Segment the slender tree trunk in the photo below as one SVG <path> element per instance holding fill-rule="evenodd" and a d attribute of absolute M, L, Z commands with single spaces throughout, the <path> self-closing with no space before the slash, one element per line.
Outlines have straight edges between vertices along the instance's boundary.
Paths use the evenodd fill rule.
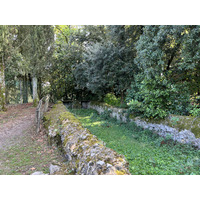
<path fill-rule="evenodd" d="M 42 81 L 40 76 L 38 79 L 38 96 L 40 100 L 42 97 Z"/>
<path fill-rule="evenodd" d="M 19 82 L 20 86 L 20 104 L 24 103 L 23 102 L 23 82 L 20 78 Z"/>
<path fill-rule="evenodd" d="M 11 103 L 9 101 L 9 90 L 6 88 L 5 94 L 5 98 L 6 104 L 7 104 Z"/>
<path fill-rule="evenodd" d="M 37 78 L 34 76 L 32 79 L 33 93 L 33 106 L 37 106 L 38 97 L 37 90 Z"/>
<path fill-rule="evenodd" d="M 6 110 L 5 105 L 6 105 L 5 96 L 5 80 L 4 69 L 5 69 L 3 64 L 0 64 L 0 111 L 4 111 Z"/>
<path fill-rule="evenodd" d="M 29 81 L 30 93 L 33 99 L 33 97 L 32 85 L 32 81 L 31 74 L 28 74 Z"/>
<path fill-rule="evenodd" d="M 28 83 L 27 76 L 26 73 L 23 79 L 23 103 L 28 103 Z"/>

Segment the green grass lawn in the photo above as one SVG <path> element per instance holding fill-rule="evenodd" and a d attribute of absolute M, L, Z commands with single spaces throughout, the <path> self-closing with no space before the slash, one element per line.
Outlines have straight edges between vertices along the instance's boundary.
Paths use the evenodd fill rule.
<path fill-rule="evenodd" d="M 196 174 L 200 174 L 200 150 L 197 150 L 187 145 L 175 144 L 173 141 L 165 139 L 148 130 L 144 130 L 141 128 L 136 126 L 133 122 L 126 124 L 107 117 L 98 115 L 96 111 L 91 109 L 80 109 L 78 110 L 71 110 L 81 122 L 83 126 L 89 129 L 91 133 L 97 136 L 98 138 L 106 143 L 106 146 L 125 156 L 128 161 L 131 174 L 152 174 L 156 175 L 158 174 L 166 175 L 189 174 L 187 175 Z"/>

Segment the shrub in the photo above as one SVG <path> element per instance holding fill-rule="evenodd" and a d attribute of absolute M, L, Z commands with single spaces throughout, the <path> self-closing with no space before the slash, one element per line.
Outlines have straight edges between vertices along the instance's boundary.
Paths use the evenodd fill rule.
<path fill-rule="evenodd" d="M 180 120 L 179 117 L 172 117 L 171 120 L 171 122 L 173 126 L 177 125 L 177 124 L 179 121 Z"/>
<path fill-rule="evenodd" d="M 133 99 L 128 103 L 129 109 L 133 112 L 134 112 L 135 115 L 141 115 L 143 113 L 142 104 L 142 103 L 137 100 L 133 100 Z"/>
<path fill-rule="evenodd" d="M 106 120 L 110 118 L 111 111 L 110 110 L 106 110 L 102 113 L 101 117 L 102 115 L 102 119 L 103 118 Z"/>
<path fill-rule="evenodd" d="M 129 109 L 133 112 L 147 118 L 165 118 L 169 114 L 182 114 L 186 115 L 189 114 L 190 106 L 190 97 L 186 86 L 181 87 L 177 85 L 171 83 L 164 77 L 159 77 L 157 76 L 153 79 L 149 79 L 145 78 L 139 83 L 141 84 L 136 83 L 128 92 L 128 96 L 127 101 L 128 101 Z M 130 94 L 134 95 L 130 102 Z M 184 87 L 184 92 L 182 88 L 182 87 Z"/>
<path fill-rule="evenodd" d="M 193 109 L 190 110 L 190 114 L 195 117 L 200 117 L 200 107 L 199 109 L 197 105 L 194 105 Z"/>
<path fill-rule="evenodd" d="M 106 94 L 106 95 L 104 99 L 104 102 L 112 106 L 116 106 L 119 107 L 120 105 L 120 98 L 117 98 L 113 93 L 110 93 Z"/>

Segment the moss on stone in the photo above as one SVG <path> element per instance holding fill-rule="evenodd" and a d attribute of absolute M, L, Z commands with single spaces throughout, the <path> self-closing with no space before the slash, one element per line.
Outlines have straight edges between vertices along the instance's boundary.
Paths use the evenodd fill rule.
<path fill-rule="evenodd" d="M 121 162 L 125 161 L 124 160 L 123 158 L 119 157 L 118 156 L 118 160 Z"/>
<path fill-rule="evenodd" d="M 126 174 L 125 170 L 117 170 L 115 171 L 116 175 L 125 175 Z"/>
<path fill-rule="evenodd" d="M 79 124 L 80 124 L 80 121 L 71 113 L 67 111 L 66 112 L 62 112 L 59 117 L 59 120 L 62 121 L 66 120 L 67 119 L 70 123 Z"/>
<path fill-rule="evenodd" d="M 103 102 L 92 101 L 89 103 L 93 106 L 100 106 L 104 108 L 114 108 L 112 106 L 108 104 Z"/>
<path fill-rule="evenodd" d="M 65 147 L 68 141 L 68 138 L 66 136 L 63 142 L 63 146 Z"/>
<path fill-rule="evenodd" d="M 130 114 L 129 118 L 133 120 L 139 120 L 137 119 L 144 121 L 148 123 L 159 124 L 167 125 L 168 126 L 178 129 L 179 131 L 186 130 L 184 129 L 189 130 L 198 138 L 200 137 L 200 117 L 187 116 L 171 115 L 168 117 L 164 119 L 152 119 L 142 118 L 134 116 L 134 114 Z M 178 120 L 175 124 L 173 121 L 173 118 L 179 119 Z"/>
<path fill-rule="evenodd" d="M 37 107 L 38 103 L 38 101 L 39 100 L 35 99 L 33 101 L 33 107 Z"/>
<path fill-rule="evenodd" d="M 178 129 L 180 131 L 187 129 L 185 130 L 190 130 L 197 138 L 200 137 L 200 117 L 187 116 L 171 115 L 165 119 L 155 120 L 149 120 L 150 123 L 162 124 Z M 173 118 L 179 119 L 178 120 L 176 123 L 174 123 Z"/>
<path fill-rule="evenodd" d="M 57 101 L 56 104 L 63 104 L 63 102 L 61 101 Z"/>
<path fill-rule="evenodd" d="M 44 115 L 45 122 L 45 126 L 49 129 L 51 133 L 54 131 L 52 135 L 52 140 L 56 140 L 60 138 L 62 148 L 66 155 L 71 156 L 71 161 L 72 169 L 76 168 L 76 174 L 85 173 L 94 173 L 92 172 L 86 172 L 81 169 L 87 169 L 89 161 L 97 162 L 96 157 L 98 157 L 98 160 L 106 160 L 107 155 L 113 159 L 109 158 L 113 166 L 116 160 L 124 166 L 125 160 L 123 159 L 111 149 L 107 149 L 104 145 L 100 144 L 100 141 L 95 136 L 91 134 L 89 130 L 84 128 L 83 127 L 78 119 L 71 113 L 70 113 L 62 103 L 56 103 L 49 112 Z M 128 174 L 124 170 L 120 170 L 115 174 Z M 95 156 L 90 155 L 95 148 Z M 55 128 L 57 134 L 55 136 Z M 106 170 L 103 174 L 107 173 Z M 96 168 L 92 170 L 97 170 Z M 95 167 L 96 165 L 92 166 Z M 62 142 L 61 140 L 62 136 Z"/>

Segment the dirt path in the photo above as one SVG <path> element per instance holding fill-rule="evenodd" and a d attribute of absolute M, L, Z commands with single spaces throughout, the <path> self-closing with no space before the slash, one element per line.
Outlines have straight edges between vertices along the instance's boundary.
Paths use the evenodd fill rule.
<path fill-rule="evenodd" d="M 30 174 L 36 171 L 42 171 L 48 173 L 50 164 L 55 161 L 62 162 L 63 159 L 56 147 L 52 147 L 48 146 L 47 137 L 43 129 L 39 134 L 35 134 L 35 112 L 36 108 L 32 107 L 32 104 L 23 104 L 21 105 L 9 106 L 8 111 L 0 114 L 0 174 Z"/>
<path fill-rule="evenodd" d="M 16 143 L 23 136 L 24 136 L 26 130 L 30 128 L 34 124 L 35 116 L 35 111 L 36 109 L 30 104 L 24 104 L 20 105 L 12 106 L 9 107 L 7 112 L 0 114 L 0 149 L 9 147 L 11 145 Z"/>

